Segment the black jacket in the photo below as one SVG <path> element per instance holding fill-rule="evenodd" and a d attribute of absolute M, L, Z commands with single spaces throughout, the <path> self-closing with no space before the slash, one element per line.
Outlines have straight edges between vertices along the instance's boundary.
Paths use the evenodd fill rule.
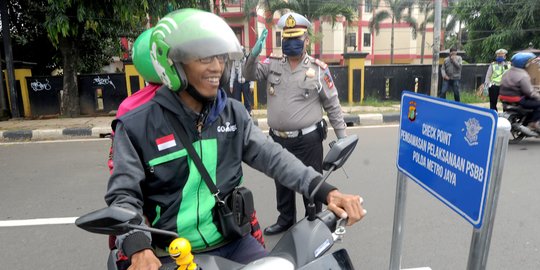
<path fill-rule="evenodd" d="M 223 240 L 213 216 L 214 199 L 165 115 L 165 110 L 171 111 L 185 126 L 196 150 L 199 154 L 206 168 L 222 194 L 227 194 L 242 182 L 242 161 L 254 168 L 279 181 L 284 185 L 305 195 L 309 194 L 320 178 L 320 174 L 310 167 L 306 168 L 303 164 L 255 126 L 242 104 L 235 100 L 227 99 L 224 91 L 220 89 L 218 97 L 212 105 L 200 135 L 195 124 L 199 115 L 182 104 L 178 96 L 164 86 L 157 91 L 153 100 L 131 111 L 120 118 L 116 127 L 114 146 L 114 160 L 115 168 L 110 178 L 107 193 L 105 197 L 107 204 L 133 209 L 146 217 L 148 223 L 153 227 L 177 232 L 180 236 L 189 239 L 194 251 L 218 245 Z M 117 246 L 122 247 L 127 256 L 148 246 L 150 241 L 140 236 L 142 232 L 135 231 L 120 238 Z M 327 193 L 334 188 L 330 184 L 324 184 L 317 194 L 317 200 L 325 202 Z M 162 248 L 168 246 L 170 240 L 153 234 L 153 245 Z"/>

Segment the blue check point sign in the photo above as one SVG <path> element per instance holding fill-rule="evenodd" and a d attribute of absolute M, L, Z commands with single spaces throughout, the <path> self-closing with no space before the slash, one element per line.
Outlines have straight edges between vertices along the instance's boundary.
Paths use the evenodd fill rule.
<path fill-rule="evenodd" d="M 481 227 L 485 200 L 488 188 L 493 150 L 495 143 L 498 116 L 494 111 L 465 104 L 450 102 L 440 99 L 405 91 L 402 96 L 397 164 L 398 169 L 456 212 L 462 216 L 477 228 Z"/>

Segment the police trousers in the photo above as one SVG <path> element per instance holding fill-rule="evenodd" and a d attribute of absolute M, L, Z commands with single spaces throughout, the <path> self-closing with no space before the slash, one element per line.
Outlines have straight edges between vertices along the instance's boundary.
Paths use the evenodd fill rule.
<path fill-rule="evenodd" d="M 278 143 L 304 163 L 304 165 L 313 167 L 317 171 L 322 173 L 323 149 L 322 143 L 323 139 L 323 135 L 319 126 L 317 129 L 307 134 L 303 134 L 297 137 L 291 138 L 283 138 L 271 133 L 270 134 L 274 141 Z M 287 226 L 296 223 L 296 192 L 280 184 L 279 182 L 275 181 L 276 193 L 277 209 L 280 213 L 278 218 L 277 223 L 283 226 Z M 316 211 L 320 212 L 322 208 L 322 204 L 320 202 L 316 202 Z M 306 210 L 309 202 L 308 198 L 304 197 L 303 198 L 305 208 Z"/>

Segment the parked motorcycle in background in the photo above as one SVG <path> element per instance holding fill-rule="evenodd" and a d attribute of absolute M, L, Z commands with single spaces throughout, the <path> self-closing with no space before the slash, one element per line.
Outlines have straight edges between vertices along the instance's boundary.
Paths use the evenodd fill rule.
<path fill-rule="evenodd" d="M 328 252 L 335 243 L 341 241 L 346 231 L 345 226 L 347 220 L 338 218 L 333 212 L 326 210 L 315 214 L 314 195 L 320 186 L 320 183 L 312 192 L 310 198 L 311 204 L 307 207 L 312 207 L 314 211 L 308 211 L 308 216 L 298 222 L 283 235 L 268 256 L 254 261 L 246 265 L 240 264 L 218 256 L 201 254 L 192 255 L 189 241 L 183 238 L 178 238 L 177 233 L 140 226 L 141 217 L 131 210 L 115 207 L 107 207 L 87 214 L 78 218 L 75 223 L 78 227 L 93 233 L 112 235 L 120 235 L 135 229 L 145 230 L 155 234 L 161 234 L 175 237 L 169 247 L 169 253 L 176 263 L 164 264 L 160 270 L 187 269 L 217 270 L 221 269 L 234 270 L 238 269 L 249 270 L 278 269 L 282 270 L 297 269 L 321 269 L 344 270 L 354 269 L 346 249 L 340 249 L 331 253 Z M 331 144 L 330 150 L 324 159 L 323 164 L 324 174 L 321 183 L 325 181 L 333 171 L 342 167 L 355 148 L 358 141 L 357 135 L 352 135 Z M 109 261 L 108 270 L 116 270 L 116 264 Z"/>

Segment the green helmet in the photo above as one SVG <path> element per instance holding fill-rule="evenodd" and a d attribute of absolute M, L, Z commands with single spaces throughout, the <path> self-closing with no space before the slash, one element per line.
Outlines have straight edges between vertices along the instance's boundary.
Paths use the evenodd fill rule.
<path fill-rule="evenodd" d="M 158 75 L 155 70 L 150 57 L 150 39 L 153 29 L 151 28 L 146 30 L 138 36 L 133 45 L 132 54 L 132 60 L 135 67 L 138 72 L 143 78 L 145 81 L 153 83 L 162 83 Z"/>
<path fill-rule="evenodd" d="M 227 54 L 229 60 L 240 60 L 243 56 L 242 49 L 233 31 L 223 19 L 214 14 L 196 9 L 181 9 L 167 15 L 158 22 L 153 31 L 150 40 L 152 63 L 163 84 L 167 85 L 171 90 L 176 91 L 186 89 L 188 82 L 181 64 L 194 60 L 216 55 Z M 229 69 L 226 67 L 221 80 L 223 81 Z"/>

